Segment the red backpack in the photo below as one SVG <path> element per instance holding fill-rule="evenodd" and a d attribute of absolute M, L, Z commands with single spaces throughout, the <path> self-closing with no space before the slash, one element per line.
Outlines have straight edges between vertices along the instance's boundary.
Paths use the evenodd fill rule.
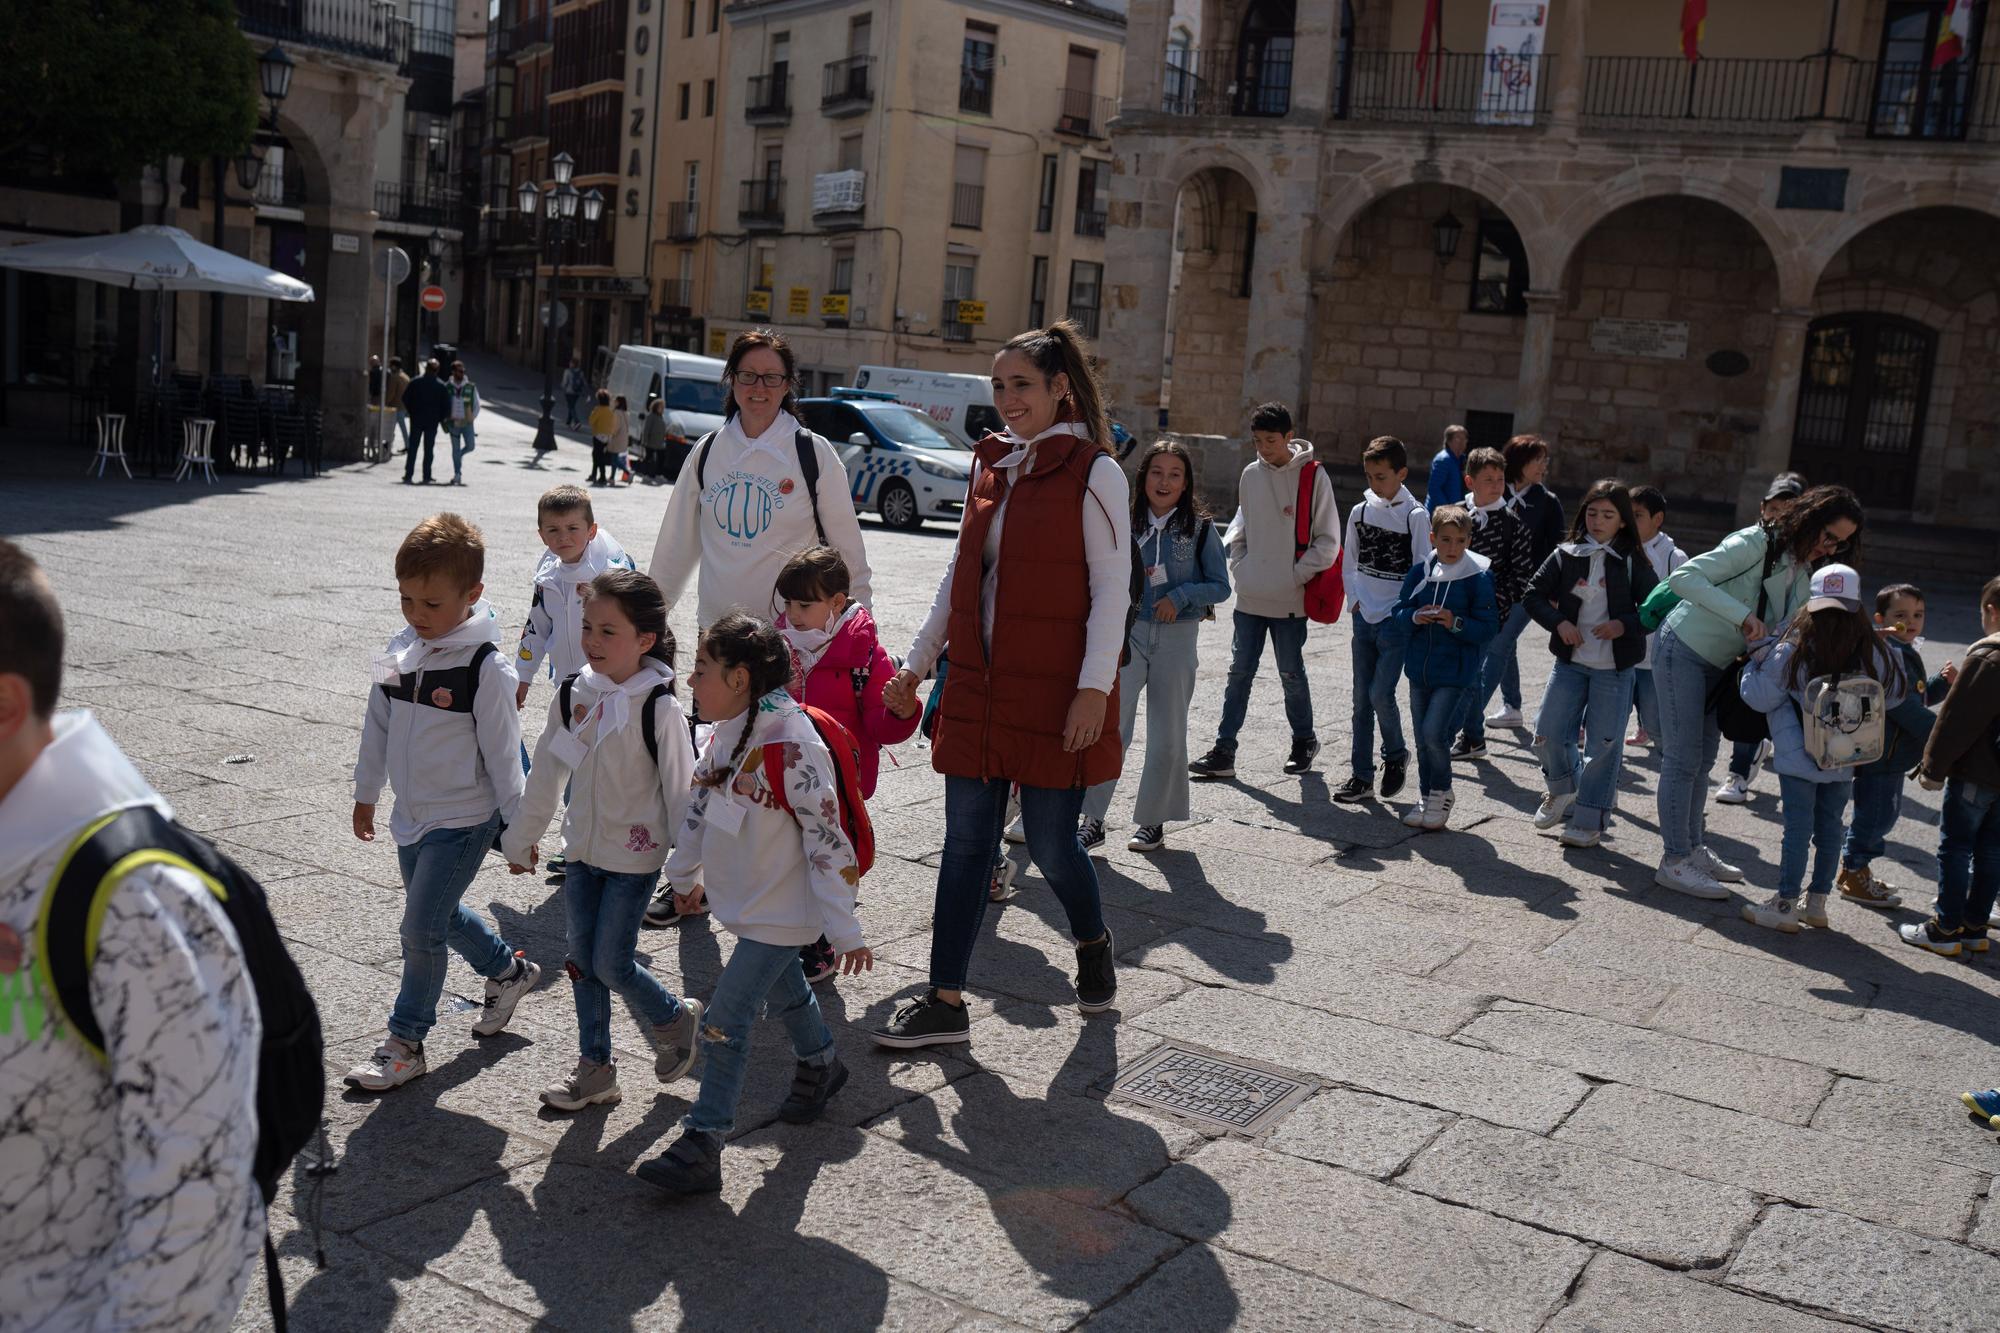
<path fill-rule="evenodd" d="M 1306 616 L 1315 623 L 1329 624 L 1338 621 L 1344 606 L 1344 585 L 1343 562 L 1337 558 L 1331 566 L 1314 575 L 1304 587 L 1304 608 Z M 1312 508 L 1316 497 L 1315 486 L 1319 463 L 1310 460 L 1301 469 L 1300 492 L 1296 507 L 1295 560 L 1308 549 L 1312 541 Z"/>
<path fill-rule="evenodd" d="M 861 756 L 858 742 L 842 723 L 826 711 L 810 705 L 801 705 L 833 759 L 841 828 L 852 846 L 860 876 L 870 871 L 875 859 L 875 839 L 861 784 Z M 780 807 L 793 814 L 785 789 L 782 742 L 764 746 L 764 767 L 766 783 Z"/>

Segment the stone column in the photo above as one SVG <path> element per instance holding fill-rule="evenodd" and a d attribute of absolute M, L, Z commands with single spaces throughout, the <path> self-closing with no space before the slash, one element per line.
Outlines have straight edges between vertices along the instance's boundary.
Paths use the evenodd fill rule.
<path fill-rule="evenodd" d="M 367 430 L 366 371 L 368 356 L 380 348 L 370 346 L 372 300 L 378 299 L 383 285 L 373 275 L 375 216 L 368 208 L 336 203 L 328 205 L 310 204 L 306 210 L 308 279 L 315 288 L 315 309 L 303 323 L 300 352 L 301 374 L 308 388 L 316 391 L 323 413 L 324 447 L 329 458 L 356 458 Z M 333 235 L 355 236 L 354 251 L 334 251 Z"/>
<path fill-rule="evenodd" d="M 1780 309 L 1774 312 L 1770 358 L 1763 403 L 1762 422 L 1753 455 L 1741 480 L 1736 501 L 1736 518 L 1741 525 L 1754 521 L 1771 476 L 1790 467 L 1807 332 L 1812 316 L 1808 310 Z"/>
<path fill-rule="evenodd" d="M 1306 199 L 1259 200 L 1261 207 L 1247 327 L 1240 418 L 1247 419 L 1251 407 L 1267 400 L 1289 403 L 1302 429 L 1310 417 L 1309 396 L 1315 325 L 1309 265 L 1312 248 L 1312 209 Z"/>
<path fill-rule="evenodd" d="M 1108 230 L 1119 256 L 1116 264 L 1107 268 L 1104 319 L 1099 350 L 1105 364 L 1106 391 L 1112 413 L 1143 438 L 1158 426 L 1178 190 L 1169 180 L 1131 175 L 1142 162 L 1165 161 L 1162 151 L 1134 151 L 1138 140 L 1122 144 L 1113 168 Z M 1059 309 L 1055 287 L 1064 277 L 1050 273 L 1049 309 Z"/>
<path fill-rule="evenodd" d="M 1163 97 L 1164 68 L 1173 7 L 1167 0 L 1143 1 L 1130 7 L 1127 18 L 1126 39 L 1123 50 L 1123 74 L 1120 95 L 1121 110 L 1152 113 L 1160 112 Z"/>
<path fill-rule="evenodd" d="M 1552 68 L 1547 72 L 1553 79 L 1550 108 L 1550 131 L 1554 134 L 1573 137 L 1580 123 L 1587 70 L 1587 32 L 1589 0 L 1561 0 L 1561 19 Z"/>
<path fill-rule="evenodd" d="M 1296 18 L 1289 113 L 1291 117 L 1318 124 L 1334 105 L 1336 53 L 1338 42 L 1338 4 L 1300 5 Z M 1205 37 L 1205 43 L 1213 44 L 1215 39 Z"/>
<path fill-rule="evenodd" d="M 1562 292 L 1530 291 L 1526 295 L 1528 310 L 1524 329 L 1513 427 L 1517 433 L 1545 433 L 1551 398 L 1556 320 L 1563 304 Z"/>

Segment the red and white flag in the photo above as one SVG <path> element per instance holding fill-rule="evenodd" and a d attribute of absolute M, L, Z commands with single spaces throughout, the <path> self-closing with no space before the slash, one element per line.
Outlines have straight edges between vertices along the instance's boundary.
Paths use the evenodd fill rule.
<path fill-rule="evenodd" d="M 1701 45 L 1705 32 L 1705 23 L 1708 9 L 1707 0 L 1684 0 L 1681 21 L 1681 39 L 1683 56 L 1691 62 L 1701 59 Z"/>
<path fill-rule="evenodd" d="M 1933 69 L 1940 69 L 1961 59 L 1965 51 L 1965 39 L 1971 24 L 1972 0 L 1948 0 L 1940 24 L 1938 38 L 1931 63 Z"/>
<path fill-rule="evenodd" d="M 1443 75 L 1442 60 L 1442 0 L 1427 0 L 1415 67 L 1419 78 L 1419 98 L 1424 97 L 1427 88 L 1434 107 L 1437 102 Z"/>

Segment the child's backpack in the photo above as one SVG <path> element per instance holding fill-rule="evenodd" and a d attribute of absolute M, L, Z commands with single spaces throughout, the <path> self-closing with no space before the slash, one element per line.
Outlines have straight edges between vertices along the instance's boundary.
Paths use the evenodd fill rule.
<path fill-rule="evenodd" d="M 1332 565 L 1314 575 L 1304 587 L 1304 610 L 1308 619 L 1316 623 L 1329 624 L 1338 621 L 1344 606 L 1344 581 L 1343 562 L 1337 558 Z M 1312 541 L 1312 513 L 1316 492 L 1316 479 L 1320 464 L 1309 460 L 1301 469 L 1300 492 L 1296 506 L 1295 561 L 1308 549 Z"/>
<path fill-rule="evenodd" d="M 644 744 L 655 766 L 659 761 L 656 717 L 658 699 L 671 693 L 671 687 L 663 683 L 655 686 L 648 694 L 641 708 L 641 727 Z M 572 690 L 579 673 L 565 677 L 559 688 L 559 713 L 565 731 L 573 728 Z"/>
<path fill-rule="evenodd" d="M 325 1098 L 324 1042 L 317 1008 L 303 977 L 280 936 L 261 883 L 207 841 L 149 806 L 136 806 L 95 821 L 71 844 L 43 898 L 36 925 L 37 963 L 58 1020 L 100 1061 L 107 1059 L 102 1028 L 91 1008 L 90 979 L 104 907 L 119 883 L 130 871 L 148 864 L 169 864 L 196 875 L 217 899 L 239 942 L 262 1022 L 255 1097 L 258 1137 L 251 1171 L 267 1207 L 296 1155 L 320 1133 Z M 275 1326 L 284 1329 L 284 1291 L 268 1235 L 265 1244 L 266 1273 Z"/>
<path fill-rule="evenodd" d="M 800 705 L 833 758 L 840 824 L 854 851 L 859 875 L 865 875 L 875 862 L 875 839 L 861 784 L 862 757 L 858 742 L 845 726 L 824 710 L 808 705 Z M 765 782 L 781 808 L 795 814 L 786 794 L 782 745 L 775 743 L 764 746 Z"/>
<path fill-rule="evenodd" d="M 1800 709 L 1806 755 L 1823 770 L 1866 765 L 1881 759 L 1886 749 L 1886 695 L 1881 683 L 1862 674 L 1815 677 L 1806 684 Z"/>

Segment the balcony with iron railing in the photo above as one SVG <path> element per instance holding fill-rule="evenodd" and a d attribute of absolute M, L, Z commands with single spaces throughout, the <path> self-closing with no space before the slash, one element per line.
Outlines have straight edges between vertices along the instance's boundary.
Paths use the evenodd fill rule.
<path fill-rule="evenodd" d="M 1077 236 L 1089 238 L 1102 238 L 1106 235 L 1108 214 L 1106 210 L 1087 206 L 1081 206 L 1076 209 L 1074 231 Z"/>
<path fill-rule="evenodd" d="M 700 236 L 699 203 L 694 201 L 675 201 L 668 204 L 666 222 L 668 240 L 680 242 L 692 241 Z"/>
<path fill-rule="evenodd" d="M 790 77 L 788 73 L 775 72 L 749 77 L 745 112 L 746 122 L 752 125 L 787 125 L 791 118 L 790 89 Z"/>
<path fill-rule="evenodd" d="M 867 174 L 856 169 L 817 174 L 813 179 L 812 194 L 812 212 L 814 225 L 826 230 L 848 230 L 861 226 L 865 219 Z"/>
<path fill-rule="evenodd" d="M 865 113 L 875 100 L 872 79 L 873 57 L 864 54 L 826 63 L 823 73 L 822 111 L 830 117 L 843 118 Z"/>
<path fill-rule="evenodd" d="M 1495 59 L 1483 52 L 1435 54 L 1420 71 L 1416 52 L 1369 51 L 1352 53 L 1337 99 L 1340 112 L 1348 121 L 1443 125 L 1531 125 L 1547 114 L 1551 101 L 1555 57 L 1546 55 Z"/>
<path fill-rule="evenodd" d="M 746 228 L 782 228 L 785 220 L 784 193 L 784 180 L 780 178 L 755 178 L 742 181 L 738 220 Z"/>
<path fill-rule="evenodd" d="M 1061 107 L 1055 128 L 1056 133 L 1098 139 L 1107 137 L 1109 123 L 1117 109 L 1117 100 L 1112 97 L 1095 95 L 1091 90 L 1063 89 L 1061 96 Z"/>
<path fill-rule="evenodd" d="M 1290 110 L 1292 61 L 1289 48 L 1241 54 L 1232 46 L 1175 49 L 1169 56 L 1164 73 L 1162 108 L 1167 114 L 1186 116 L 1281 117 Z"/>
<path fill-rule="evenodd" d="M 439 187 L 412 186 L 402 182 L 377 182 L 374 191 L 374 207 L 381 220 L 414 225 L 438 227 L 458 224 L 457 212 L 460 201 L 459 192 Z"/>
<path fill-rule="evenodd" d="M 519 60 L 550 50 L 554 44 L 549 16 L 546 11 L 512 24 L 504 43 L 508 58 Z"/>
<path fill-rule="evenodd" d="M 953 189 L 951 219 L 950 225 L 954 227 L 977 229 L 982 226 L 984 190 L 983 185 L 962 183 L 955 183 Z"/>
<path fill-rule="evenodd" d="M 410 56 L 414 24 L 399 15 L 395 0 L 236 0 L 239 27 L 246 33 L 298 47 L 313 48 L 403 66 Z"/>

